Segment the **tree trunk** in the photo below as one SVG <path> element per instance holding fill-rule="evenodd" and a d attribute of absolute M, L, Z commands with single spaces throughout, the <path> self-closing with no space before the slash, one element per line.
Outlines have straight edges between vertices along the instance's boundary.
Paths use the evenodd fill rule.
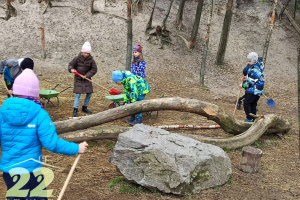
<path fill-rule="evenodd" d="M 206 64 L 206 59 L 208 50 L 209 42 L 211 21 L 213 14 L 213 0 L 210 0 L 211 7 L 210 8 L 210 14 L 208 20 L 207 28 L 207 32 L 205 38 L 204 48 L 203 50 L 202 61 L 200 71 L 200 86 L 204 86 L 204 80 Z"/>
<path fill-rule="evenodd" d="M 156 6 L 156 0 L 154 0 L 154 4 L 151 12 L 149 20 L 146 27 L 146 31 L 153 29 L 152 28 L 152 24 L 154 11 Z"/>
<path fill-rule="evenodd" d="M 189 48 L 194 48 L 198 32 L 198 30 L 200 22 L 203 6 L 203 4 L 204 0 L 198 0 L 198 4 L 197 6 L 195 18 L 193 27 L 190 40 L 190 44 Z"/>
<path fill-rule="evenodd" d="M 168 10 L 164 19 L 162 25 L 163 30 L 166 30 L 166 23 L 167 19 L 169 16 L 170 11 L 174 0 L 170 0 L 170 2 Z"/>
<path fill-rule="evenodd" d="M 293 19 L 295 20 L 296 19 L 296 15 L 297 9 L 298 0 L 295 0 L 294 6 L 294 10 Z"/>
<path fill-rule="evenodd" d="M 46 57 L 45 44 L 45 40 L 44 27 L 44 23 L 42 23 L 41 26 L 41 35 L 42 49 L 42 58 L 45 59 Z"/>
<path fill-rule="evenodd" d="M 298 25 L 295 21 L 295 20 L 292 19 L 292 17 L 286 9 L 285 8 L 284 12 L 287 16 L 289 20 L 295 29 L 298 33 L 299 35 L 300 33 L 300 29 Z M 281 7 L 283 7 L 283 6 L 280 1 L 278 1 L 278 5 Z"/>
<path fill-rule="evenodd" d="M 282 118 L 272 114 L 270 115 L 266 115 L 259 119 L 255 121 L 255 122 L 249 129 L 249 123 L 243 123 L 248 125 L 248 128 L 245 129 L 245 131 L 236 136 L 223 138 L 217 138 L 205 137 L 200 135 L 179 133 L 181 135 L 192 138 L 201 142 L 212 144 L 218 146 L 222 148 L 235 149 L 252 144 L 253 143 L 269 130 L 273 128 L 273 130 L 276 129 L 275 133 L 276 132 L 288 131 L 291 127 L 291 126 L 287 121 L 282 119 Z M 100 127 L 102 128 L 85 129 L 87 130 L 71 132 L 59 136 L 69 141 L 78 142 L 93 140 L 106 139 L 116 139 L 118 134 L 126 131 L 130 129 L 129 127 Z M 284 131 L 278 123 L 284 125 L 286 129 Z M 210 112 L 208 107 L 206 110 Z M 198 104 L 194 106 L 199 106 Z M 67 124 L 66 122 L 63 123 Z"/>
<path fill-rule="evenodd" d="M 281 18 L 283 14 L 291 0 L 288 0 L 284 7 L 282 8 L 279 14 L 279 18 Z"/>
<path fill-rule="evenodd" d="M 117 108 L 111 109 L 98 113 L 82 117 L 75 118 L 62 121 L 55 122 L 56 129 L 58 134 L 64 133 L 72 131 L 80 130 L 99 125 L 118 119 L 135 114 L 149 111 L 170 110 L 194 113 L 206 117 L 210 120 L 214 121 L 221 126 L 224 131 L 235 135 L 243 132 L 247 130 L 251 125 L 250 123 L 246 123 L 237 120 L 226 112 L 226 111 L 213 104 L 201 101 L 194 99 L 189 99 L 177 97 L 171 98 L 162 98 L 149 100 L 145 100 L 129 104 L 124 105 Z M 280 117 L 274 116 L 276 124 L 272 124 L 268 128 L 268 133 L 281 132 L 286 132 L 291 128 L 291 124 L 286 120 L 285 120 Z"/>
<path fill-rule="evenodd" d="M 127 0 L 127 43 L 126 60 L 126 65 L 125 69 L 129 71 L 130 71 L 131 66 L 132 50 L 132 37 L 133 39 L 132 30 L 132 26 L 131 9 L 131 1 L 133 0 Z"/>
<path fill-rule="evenodd" d="M 300 158 L 300 48 L 298 48 L 298 63 L 297 67 L 298 73 L 298 126 L 299 130 L 298 128 L 299 136 L 299 160 Z"/>
<path fill-rule="evenodd" d="M 176 18 L 176 24 L 178 29 L 181 30 L 182 30 L 182 24 L 183 14 L 185 2 L 187 0 L 180 0 L 180 2 L 178 12 Z"/>
<path fill-rule="evenodd" d="M 6 0 L 6 5 L 7 7 L 5 19 L 6 21 L 11 17 L 15 17 L 17 16 L 17 12 L 15 8 L 11 5 L 11 0 Z"/>
<path fill-rule="evenodd" d="M 262 156 L 262 150 L 249 146 L 245 146 L 247 147 L 243 147 L 242 152 L 242 156 L 240 162 L 239 169 L 245 172 L 250 173 L 254 173 L 258 171 L 258 167 Z"/>
<path fill-rule="evenodd" d="M 263 55 L 263 60 L 266 65 L 266 61 L 267 53 L 271 37 L 273 28 L 274 26 L 275 19 L 275 15 L 277 4 L 277 0 L 274 0 L 274 3 L 272 15 L 270 25 L 269 31 L 268 32 L 266 41 L 264 46 Z"/>
<path fill-rule="evenodd" d="M 216 64 L 219 65 L 223 65 L 225 55 L 227 44 L 228 39 L 229 35 L 230 28 L 232 16 L 232 10 L 233 0 L 228 0 L 227 5 L 227 7 L 224 19 L 222 31 L 219 45 L 216 60 Z"/>

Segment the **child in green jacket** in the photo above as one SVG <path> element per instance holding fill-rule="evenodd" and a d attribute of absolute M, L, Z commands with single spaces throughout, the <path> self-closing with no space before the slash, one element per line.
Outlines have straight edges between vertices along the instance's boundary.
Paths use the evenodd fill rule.
<path fill-rule="evenodd" d="M 112 80 L 116 83 L 120 85 L 123 85 L 124 89 L 124 102 L 127 103 L 133 103 L 137 101 L 141 101 L 146 97 L 144 96 L 150 92 L 150 90 L 147 83 L 142 77 L 135 75 L 132 73 L 128 71 L 114 71 L 112 74 Z M 142 113 L 139 113 L 135 115 L 132 115 L 130 119 L 126 121 L 128 123 L 132 125 L 138 124 L 142 123 Z"/>

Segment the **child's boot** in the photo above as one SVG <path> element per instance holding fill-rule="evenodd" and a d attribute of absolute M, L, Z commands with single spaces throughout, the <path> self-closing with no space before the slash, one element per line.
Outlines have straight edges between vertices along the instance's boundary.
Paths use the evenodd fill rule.
<path fill-rule="evenodd" d="M 82 106 L 82 112 L 90 114 L 93 113 L 91 111 L 87 109 L 87 106 Z"/>
<path fill-rule="evenodd" d="M 135 119 L 135 115 L 133 115 L 127 120 L 125 121 L 128 123 L 133 122 Z"/>
<path fill-rule="evenodd" d="M 73 115 L 73 117 L 77 117 L 78 109 L 79 108 L 74 108 Z"/>
<path fill-rule="evenodd" d="M 128 123 L 132 125 L 138 124 L 141 124 L 142 122 L 142 118 L 141 117 L 136 117 L 134 120 L 134 121 Z"/>

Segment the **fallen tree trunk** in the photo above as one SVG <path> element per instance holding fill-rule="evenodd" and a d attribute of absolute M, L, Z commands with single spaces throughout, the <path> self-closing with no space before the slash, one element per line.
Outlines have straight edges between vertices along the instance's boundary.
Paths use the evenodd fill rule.
<path fill-rule="evenodd" d="M 248 130 L 236 136 L 229 138 L 214 138 L 191 134 L 177 133 L 179 134 L 188 137 L 192 138 L 201 142 L 212 144 L 219 147 L 223 148 L 236 149 L 245 146 L 250 145 L 253 143 L 263 135 L 269 127 L 275 126 L 282 121 L 281 117 L 271 114 L 270 115 L 266 115 L 257 120 Z M 68 141 L 75 142 L 89 141 L 93 140 L 108 139 L 117 139 L 119 133 L 125 132 L 129 130 L 129 127 L 100 127 L 102 128 L 87 129 L 83 131 L 72 132 L 61 135 L 61 139 L 62 138 Z"/>
<path fill-rule="evenodd" d="M 210 120 L 214 121 L 221 126 L 221 127 L 225 132 L 236 135 L 246 131 L 251 125 L 250 123 L 245 123 L 239 120 L 237 120 L 232 116 L 227 114 L 224 110 L 220 108 L 216 105 L 206 102 L 201 101 L 194 99 L 183 98 L 177 97 L 171 98 L 162 98 L 142 101 L 129 104 L 116 108 L 108 110 L 102 112 L 87 116 L 74 118 L 62 121 L 55 122 L 56 129 L 58 134 L 84 129 L 99 125 L 118 119 L 135 114 L 143 112 L 165 110 L 173 110 L 183 112 L 188 112 L 197 114 L 206 117 Z M 291 129 L 291 124 L 286 120 L 282 119 L 281 117 L 277 117 L 277 123 L 273 125 L 268 127 L 269 129 L 265 132 L 272 133 L 279 133 L 286 132 Z"/>

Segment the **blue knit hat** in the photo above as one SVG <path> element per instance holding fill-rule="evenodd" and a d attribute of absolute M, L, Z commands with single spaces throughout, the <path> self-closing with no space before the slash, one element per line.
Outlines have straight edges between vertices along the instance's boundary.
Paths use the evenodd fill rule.
<path fill-rule="evenodd" d="M 115 82 L 119 82 L 123 80 L 123 76 L 122 72 L 118 70 L 119 71 L 114 71 L 112 74 L 112 80 Z"/>

